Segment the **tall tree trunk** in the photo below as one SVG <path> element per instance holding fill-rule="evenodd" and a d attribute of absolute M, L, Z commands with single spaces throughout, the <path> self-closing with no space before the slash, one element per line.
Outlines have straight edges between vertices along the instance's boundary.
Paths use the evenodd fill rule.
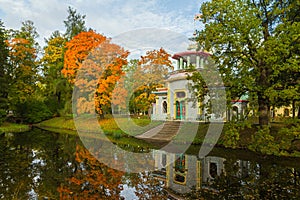
<path fill-rule="evenodd" d="M 257 93 L 259 109 L 258 108 L 259 116 L 259 124 L 262 128 L 271 125 L 269 124 L 270 114 L 270 103 L 269 99 L 265 94 L 265 90 L 269 88 L 270 87 L 269 76 L 270 72 L 270 68 L 267 68 L 267 67 L 264 62 L 260 61 L 258 68 L 260 73 L 259 77 L 258 75 L 257 83 L 258 87 L 260 87 L 259 91 Z"/>
<path fill-rule="evenodd" d="M 56 93 L 58 106 L 60 107 L 61 103 L 61 92 L 57 92 L 59 93 Z"/>
<path fill-rule="evenodd" d="M 269 126 L 270 109 L 269 103 L 268 99 L 264 97 L 261 95 L 259 95 L 258 98 L 259 110 L 258 108 L 259 114 L 259 125 L 262 127 Z"/>
<path fill-rule="evenodd" d="M 292 103 L 292 115 L 294 119 L 296 115 L 296 113 L 295 100 L 293 100 Z"/>

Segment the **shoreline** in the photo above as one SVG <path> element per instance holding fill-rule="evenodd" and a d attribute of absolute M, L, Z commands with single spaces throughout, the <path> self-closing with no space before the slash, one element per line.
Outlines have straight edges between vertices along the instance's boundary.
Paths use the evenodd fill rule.
<path fill-rule="evenodd" d="M 224 143 L 224 139 L 226 128 L 230 127 L 230 124 L 225 124 L 220 137 L 217 142 L 215 146 L 227 149 L 238 150 L 245 150 L 253 152 L 264 156 L 265 155 L 267 156 L 272 155 L 282 157 L 295 157 L 300 158 L 300 151 L 298 148 L 291 153 L 289 153 L 290 149 L 285 149 L 279 145 L 280 151 L 284 151 L 288 153 L 283 154 L 279 154 L 276 152 L 267 153 L 256 150 L 250 149 L 249 146 L 253 143 L 251 139 L 256 133 L 255 131 L 256 129 L 254 124 L 252 128 L 247 128 L 243 129 L 240 133 L 240 138 L 238 142 L 234 147 L 226 146 Z M 59 117 L 57 118 L 53 118 L 34 125 L 40 128 L 48 130 L 54 129 L 59 132 L 61 131 L 66 132 L 71 132 L 74 134 L 78 134 L 72 117 L 64 118 L 66 117 Z M 135 137 L 137 135 L 128 135 L 121 130 L 112 118 L 108 118 L 100 122 L 101 128 L 109 138 L 111 138 L 115 141 L 120 140 L 120 138 L 130 138 L 139 139 Z M 184 142 L 184 139 L 190 140 L 194 141 L 191 144 L 201 146 L 207 130 L 209 124 L 203 124 L 203 126 L 199 129 L 196 137 L 191 139 L 191 138 L 173 138 L 174 141 L 179 143 Z M 96 128 L 89 126 L 89 118 L 85 118 L 80 122 L 83 126 L 84 130 L 87 130 L 87 133 L 95 133 L 99 132 L 99 127 Z M 279 129 L 275 123 L 272 131 L 276 130 L 272 134 L 277 135 Z M 189 129 L 189 124 L 184 128 L 187 132 Z M 148 120 L 150 124 L 152 120 Z M 147 140 L 141 140 L 147 142 Z"/>
<path fill-rule="evenodd" d="M 0 127 L 0 134 L 5 133 L 20 133 L 28 131 L 32 128 L 32 125 L 20 124 L 13 123 L 9 122 L 4 122 Z"/>

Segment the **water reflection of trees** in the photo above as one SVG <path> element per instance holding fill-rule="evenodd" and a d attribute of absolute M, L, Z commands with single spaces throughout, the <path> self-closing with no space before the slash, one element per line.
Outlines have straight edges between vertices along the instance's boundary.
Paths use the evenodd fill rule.
<path fill-rule="evenodd" d="M 159 179 L 155 179 L 152 173 L 147 172 L 139 173 L 126 173 L 114 170 L 99 162 L 83 147 L 78 137 L 65 134 L 58 134 L 35 129 L 30 132 L 22 134 L 9 134 L 0 136 L 0 199 L 81 199 L 119 199 L 132 195 L 127 199 L 167 199 L 171 191 L 163 189 L 169 185 L 176 189 L 175 184 L 180 184 L 183 192 L 188 191 L 182 189 L 193 184 L 200 190 L 194 190 L 187 194 L 180 193 L 188 199 L 300 199 L 300 169 L 297 165 L 297 161 L 287 160 L 284 165 L 276 159 L 272 162 L 272 159 L 248 159 L 251 161 L 241 161 L 232 154 L 226 153 L 226 159 L 214 156 L 205 158 L 205 162 L 192 155 L 184 155 L 174 158 L 175 163 L 166 166 L 169 154 L 163 154 L 159 161 L 162 172 Z M 186 178 L 186 184 L 176 181 L 170 182 L 177 174 Z M 148 152 L 150 149 L 127 147 L 122 148 L 138 152 Z M 117 160 L 126 162 L 126 159 L 136 159 L 125 157 Z M 200 184 L 196 183 L 198 176 L 203 178 Z M 146 160 L 139 160 L 138 165 Z M 287 166 L 290 161 L 292 167 Z M 125 165 L 120 161 L 119 165 Z"/>
<path fill-rule="evenodd" d="M 0 199 L 117 199 L 132 195 L 137 199 L 165 199 L 165 194 L 163 190 L 161 181 L 154 179 L 149 172 L 137 173 L 126 173 L 112 169 L 101 163 L 88 152 L 82 145 L 78 137 L 66 134 L 59 134 L 35 129 L 27 133 L 21 134 L 9 134 L 0 136 Z M 128 148 L 136 152 L 144 152 L 149 150 L 140 147 L 134 148 L 128 146 Z M 125 157 L 117 159 L 120 165 L 124 165 L 124 163 L 120 162 L 130 158 Z"/>
<path fill-rule="evenodd" d="M 185 196 L 191 199 L 245 199 L 299 199 L 300 197 L 300 169 L 290 168 L 276 165 L 264 164 L 259 164 L 255 162 L 249 162 L 247 173 L 241 173 L 241 169 L 236 159 L 227 159 L 225 162 L 225 168 L 223 173 L 215 178 L 205 185 L 205 187 L 200 190 L 195 190 L 187 195 Z"/>
<path fill-rule="evenodd" d="M 56 189 L 58 183 L 63 181 L 65 176 L 72 172 L 72 165 L 67 165 L 66 161 L 72 164 L 74 148 L 72 144 L 76 143 L 73 137 L 47 132 L 47 134 L 37 128 L 31 132 L 5 135 L 0 138 L 0 180 L 1 184 L 0 189 L 0 198 L 5 199 L 31 199 L 44 198 L 57 199 L 58 197 Z"/>
<path fill-rule="evenodd" d="M 105 166 L 101 163 L 93 156 L 89 152 L 88 150 L 81 146 L 77 145 L 76 148 L 76 159 L 77 165 L 71 177 L 69 177 L 67 183 L 61 184 L 58 189 L 61 199 L 103 199 L 104 197 L 108 197 L 111 199 L 120 199 L 120 187 L 122 177 L 124 174 L 123 172 L 112 169 Z"/>
<path fill-rule="evenodd" d="M 71 176 L 67 178 L 67 181 L 62 183 L 58 188 L 60 195 L 60 199 L 121 199 L 125 196 L 123 192 L 125 184 L 127 188 L 131 188 L 134 192 L 134 196 L 138 199 L 164 199 L 165 195 L 160 182 L 152 177 L 149 172 L 137 173 L 127 173 L 110 168 L 97 160 L 87 149 L 80 145 L 77 144 L 75 156 L 76 166 Z M 124 163 L 119 163 L 120 165 L 124 165 Z M 117 161 L 120 162 L 121 158 Z"/>

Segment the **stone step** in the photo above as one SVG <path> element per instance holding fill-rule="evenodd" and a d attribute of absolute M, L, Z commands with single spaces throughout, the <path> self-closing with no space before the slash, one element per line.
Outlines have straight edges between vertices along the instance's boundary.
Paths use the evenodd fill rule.
<path fill-rule="evenodd" d="M 156 140 L 170 140 L 177 134 L 180 129 L 181 123 L 176 121 L 172 122 L 172 121 L 168 122 L 165 122 L 162 129 L 156 134 L 149 138 L 149 139 Z"/>
<path fill-rule="evenodd" d="M 146 140 L 151 141 L 163 142 L 172 140 L 173 137 L 177 134 L 181 127 L 183 122 L 177 121 L 168 121 L 148 131 L 143 134 L 136 136 L 137 138 Z"/>

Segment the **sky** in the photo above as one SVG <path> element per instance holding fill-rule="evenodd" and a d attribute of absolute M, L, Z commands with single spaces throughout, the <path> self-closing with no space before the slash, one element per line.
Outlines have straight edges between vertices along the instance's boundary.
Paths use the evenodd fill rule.
<path fill-rule="evenodd" d="M 186 36 L 187 37 L 192 37 L 195 28 L 199 29 L 199 24 L 194 23 L 194 15 L 198 13 L 203 0 L 64 0 L 0 0 L 0 19 L 3 20 L 5 28 L 20 29 L 22 22 L 26 20 L 32 20 L 40 36 L 38 41 L 42 47 L 44 44 L 44 38 L 48 38 L 54 30 L 65 31 L 64 22 L 68 15 L 67 10 L 69 5 L 82 15 L 86 15 L 86 26 L 108 37 L 114 37 L 128 31 L 144 28 L 153 28 L 166 29 Z"/>

